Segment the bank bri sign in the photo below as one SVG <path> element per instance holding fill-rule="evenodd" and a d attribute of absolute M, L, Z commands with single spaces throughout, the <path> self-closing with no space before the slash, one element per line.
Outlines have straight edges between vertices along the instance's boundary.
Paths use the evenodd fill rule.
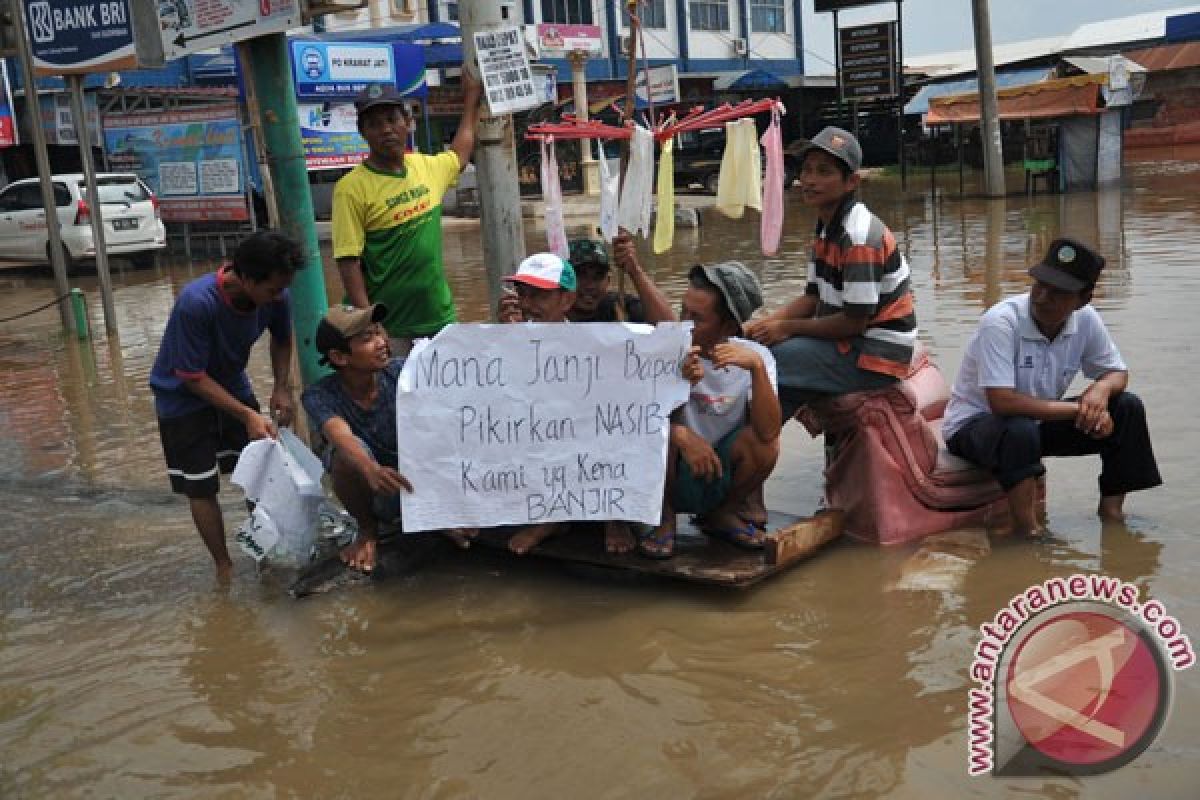
<path fill-rule="evenodd" d="M 40 75 L 61 75 L 65 73 L 89 73 L 133 68 L 137 66 L 133 30 L 127 0 L 23 0 L 27 30 L 36 73 Z"/>

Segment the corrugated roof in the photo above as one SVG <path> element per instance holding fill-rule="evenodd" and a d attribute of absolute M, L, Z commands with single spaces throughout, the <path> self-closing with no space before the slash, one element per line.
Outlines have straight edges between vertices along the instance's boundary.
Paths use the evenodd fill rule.
<path fill-rule="evenodd" d="M 905 56 L 905 71 L 940 77 L 974 72 L 977 68 L 974 48 L 924 56 Z M 1052 36 L 993 46 L 993 63 L 997 67 L 1054 55 L 1060 52 L 1064 36 Z"/>
<path fill-rule="evenodd" d="M 1130 51 L 1123 54 L 1128 58 L 1142 65 L 1149 71 L 1153 72 L 1180 69 L 1192 68 L 1200 66 L 1200 42 L 1190 42 L 1181 44 L 1167 45 Z"/>
<path fill-rule="evenodd" d="M 1082 25 L 1066 38 L 1062 46 L 1062 52 L 1073 52 L 1114 45 L 1151 40 L 1162 39 L 1166 34 L 1166 21 L 1168 17 L 1200 11 L 1200 4 L 1178 8 L 1144 13 Z"/>

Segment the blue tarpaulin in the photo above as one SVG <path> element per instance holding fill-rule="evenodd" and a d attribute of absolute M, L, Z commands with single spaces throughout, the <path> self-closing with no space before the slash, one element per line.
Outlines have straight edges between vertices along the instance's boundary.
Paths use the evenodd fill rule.
<path fill-rule="evenodd" d="M 928 113 L 930 100 L 940 97 L 974 92 L 978 91 L 978 82 L 976 76 L 947 82 L 928 84 L 922 87 L 904 109 L 904 113 L 908 115 Z M 1041 67 L 996 71 L 996 89 L 1007 88 L 1027 85 L 1045 80 L 1053 72 L 1053 67 Z"/>
<path fill-rule="evenodd" d="M 783 90 L 788 88 L 788 83 L 776 75 L 763 69 L 754 69 L 747 72 L 730 83 L 726 90 L 738 91 L 743 90 Z"/>
<path fill-rule="evenodd" d="M 1167 43 L 1178 43 L 1200 39 L 1200 12 L 1168 17 L 1166 18 L 1165 39 Z"/>

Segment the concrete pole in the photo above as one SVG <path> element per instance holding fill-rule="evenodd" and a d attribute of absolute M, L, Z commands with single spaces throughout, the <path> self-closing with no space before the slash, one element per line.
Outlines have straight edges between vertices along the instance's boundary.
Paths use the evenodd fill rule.
<path fill-rule="evenodd" d="M 13 24 L 18 59 L 21 65 L 26 109 L 40 183 L 43 205 L 47 213 L 47 223 L 49 258 L 55 280 L 57 296 L 67 295 L 70 290 L 66 268 L 59 221 L 56 209 L 44 127 L 41 115 L 41 110 L 24 16 L 24 2 L 12 2 L 10 6 L 14 19 Z M 64 329 L 70 331 L 73 327 L 73 318 L 67 300 L 59 303 L 60 316 Z M 74 330 L 77 335 L 86 335 L 86 327 Z"/>
<path fill-rule="evenodd" d="M 257 123 L 261 129 L 265 145 L 265 154 L 278 213 L 278 228 L 301 244 L 305 255 L 305 267 L 296 274 L 291 287 L 294 339 L 303 382 L 306 387 L 326 374 L 328 370 L 319 364 L 314 339 L 317 325 L 327 308 L 323 265 L 321 257 L 298 117 L 298 112 L 285 35 L 276 33 L 250 39 L 244 51 L 249 57 L 249 79 L 253 84 L 259 102 Z"/>
<path fill-rule="evenodd" d="M 587 52 L 582 50 L 573 50 L 568 56 L 572 69 L 573 96 L 576 116 L 580 121 L 587 121 L 589 117 L 586 74 Z M 600 192 L 598 164 L 593 154 L 591 139 L 581 139 L 580 144 L 582 156 L 583 185 L 586 195 L 597 196 Z"/>
<path fill-rule="evenodd" d="M 982 128 L 981 144 L 983 148 L 983 161 L 985 169 L 986 195 L 992 197 L 1004 196 L 1006 192 L 1004 176 L 1001 133 L 999 124 L 988 0 L 972 0 L 972 8 Z"/>
<path fill-rule="evenodd" d="M 478 126 L 475 154 L 480 203 L 483 256 L 488 284 L 489 306 L 494 312 L 502 292 L 501 278 L 512 273 L 525 255 L 524 236 L 515 145 L 514 123 L 511 115 L 492 116 L 484 105 Z M 477 73 L 474 36 L 477 32 L 521 25 L 520 14 L 515 3 L 499 2 L 495 0 L 461 0 L 459 7 L 459 21 L 463 46 L 464 69 Z"/>

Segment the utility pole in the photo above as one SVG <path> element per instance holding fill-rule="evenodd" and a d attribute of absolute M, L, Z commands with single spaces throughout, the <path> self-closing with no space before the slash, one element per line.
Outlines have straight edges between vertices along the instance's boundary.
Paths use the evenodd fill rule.
<path fill-rule="evenodd" d="M 488 284 L 489 308 L 495 310 L 502 291 L 501 278 L 512 273 L 525 255 L 524 236 L 515 145 L 515 133 L 512 115 L 493 116 L 485 106 L 482 110 L 477 131 L 475 161 L 480 203 L 483 256 Z M 463 46 L 463 70 L 477 70 L 474 34 L 482 31 L 522 25 L 516 3 L 493 0 L 459 0 L 459 21 Z"/>
<path fill-rule="evenodd" d="M 58 297 L 66 296 L 70 290 L 66 270 L 63 246 L 52 182 L 45 133 L 42 123 L 40 103 L 24 18 L 24 3 L 17 0 L 9 0 L 7 13 L 12 15 L 12 24 L 18 59 L 21 65 L 25 104 L 40 183 L 43 206 L 47 213 L 48 255 L 55 281 Z M 74 323 L 67 301 L 59 302 L 60 315 L 64 329 L 73 330 Z"/>
<path fill-rule="evenodd" d="M 86 196 L 90 209 L 90 224 L 93 236 L 96 269 L 100 286 L 106 333 L 112 334 L 118 331 L 114 298 L 105 240 L 102 207 L 99 197 L 90 130 L 87 121 L 83 85 L 84 76 L 77 73 L 65 75 L 70 92 L 71 107 L 80 151 L 82 170 L 85 178 Z M 57 215 L 56 204 L 52 203 L 47 210 L 54 208 L 53 215 Z M 40 124 L 40 113 L 35 122 Z"/>
<path fill-rule="evenodd" d="M 972 0 L 972 8 L 982 129 L 981 144 L 983 148 L 983 161 L 985 169 L 986 195 L 990 197 L 1002 197 L 1006 194 L 1004 173 L 1001 134 L 999 124 L 988 0 Z"/>
<path fill-rule="evenodd" d="M 284 33 L 273 33 L 248 40 L 241 52 L 248 56 L 250 76 L 258 102 L 256 123 L 261 129 L 280 228 L 303 246 L 306 267 L 295 274 L 290 290 L 292 300 L 294 339 L 303 382 L 306 387 L 328 373 L 319 363 L 314 341 L 317 324 L 327 309 L 324 275 L 299 124 L 295 90 L 292 80 L 288 50 Z"/>

